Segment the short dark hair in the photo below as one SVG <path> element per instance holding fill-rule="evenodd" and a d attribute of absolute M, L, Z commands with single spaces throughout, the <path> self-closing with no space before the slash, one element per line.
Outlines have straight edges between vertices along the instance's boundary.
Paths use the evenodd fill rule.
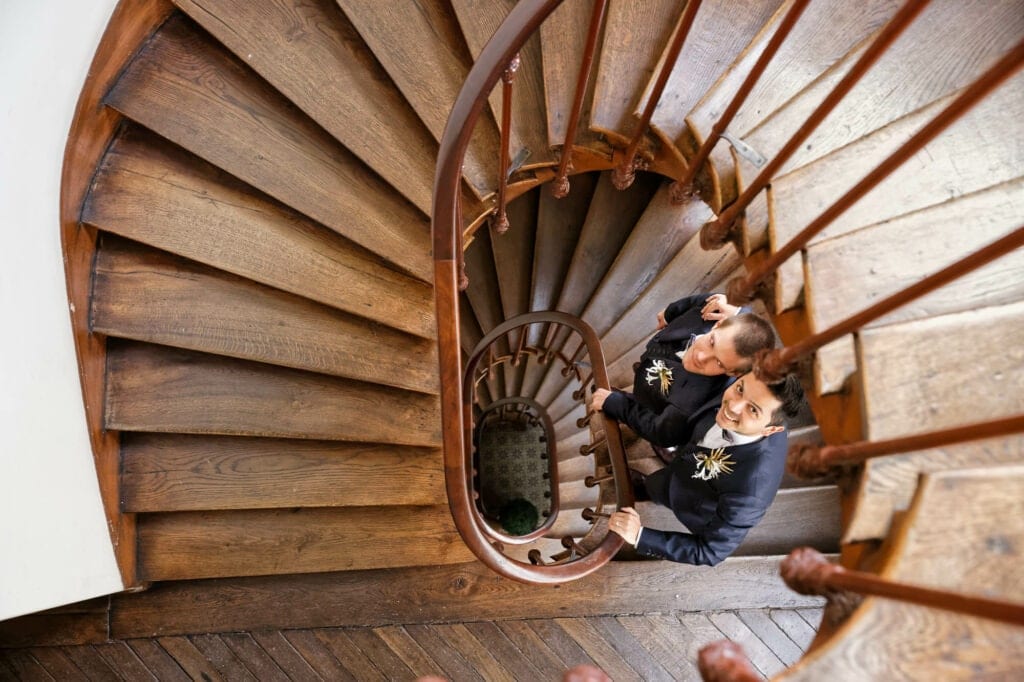
<path fill-rule="evenodd" d="M 780 405 L 773 412 L 768 425 L 779 426 L 785 425 L 786 419 L 796 417 L 800 410 L 804 401 L 804 392 L 800 381 L 796 374 L 787 374 L 782 381 L 766 384 L 773 396 L 780 401 Z"/>
<path fill-rule="evenodd" d="M 734 325 L 740 325 L 734 337 L 735 352 L 746 361 L 737 371 L 744 373 L 752 368 L 754 358 L 759 351 L 774 348 L 776 344 L 775 332 L 770 322 L 753 313 L 745 313 L 723 319 L 719 325 L 719 329 L 725 329 Z"/>

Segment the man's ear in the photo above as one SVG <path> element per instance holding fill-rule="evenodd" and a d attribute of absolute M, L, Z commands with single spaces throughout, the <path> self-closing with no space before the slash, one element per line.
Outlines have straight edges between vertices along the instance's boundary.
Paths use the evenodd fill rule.
<path fill-rule="evenodd" d="M 769 425 L 764 428 L 761 435 L 764 437 L 783 431 L 786 427 L 779 425 Z"/>

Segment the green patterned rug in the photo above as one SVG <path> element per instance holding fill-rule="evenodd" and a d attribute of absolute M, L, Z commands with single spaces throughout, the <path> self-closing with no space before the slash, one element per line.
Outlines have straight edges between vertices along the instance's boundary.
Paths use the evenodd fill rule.
<path fill-rule="evenodd" d="M 539 424 L 531 425 L 517 422 L 493 421 L 485 424 L 481 430 L 479 446 L 479 474 L 481 501 L 484 512 L 489 517 L 497 519 L 500 511 L 507 502 L 519 498 L 525 499 L 534 505 L 540 514 L 540 524 L 550 512 L 550 486 L 548 478 L 547 444 L 543 427 Z"/>

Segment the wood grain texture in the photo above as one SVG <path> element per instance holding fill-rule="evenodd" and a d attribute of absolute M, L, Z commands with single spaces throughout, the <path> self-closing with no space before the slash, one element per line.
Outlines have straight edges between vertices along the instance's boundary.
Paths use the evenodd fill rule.
<path fill-rule="evenodd" d="M 578 78 L 587 40 L 587 34 L 595 0 L 569 0 L 560 5 L 541 26 L 540 33 L 543 56 L 543 80 L 547 117 L 548 144 L 553 147 L 564 144 L 573 107 Z M 576 137 L 570 144 L 587 141 L 591 105 L 595 80 L 592 72 L 586 89 Z M 599 64 L 601 43 L 599 39 L 595 48 L 594 65 Z"/>
<path fill-rule="evenodd" d="M 109 598 L 105 596 L 0 621 L 0 647 L 55 646 L 105 642 L 108 638 Z"/>
<path fill-rule="evenodd" d="M 635 124 L 632 117 L 644 87 L 653 76 L 660 56 L 670 38 L 677 19 L 686 4 L 679 0 L 659 0 L 641 3 L 619 1 L 609 3 L 600 61 L 597 69 L 591 116 L 591 126 L 600 132 L 631 136 Z"/>
<path fill-rule="evenodd" d="M 530 310 L 531 275 L 535 253 L 534 248 L 537 227 L 538 193 L 532 192 L 511 202 L 508 207 L 509 230 L 503 234 L 491 232 L 490 241 L 493 257 L 493 265 L 497 276 L 502 307 L 502 320 L 507 320 Z M 516 331 L 512 338 L 517 340 L 522 332 Z"/>
<path fill-rule="evenodd" d="M 812 240 L 812 244 L 1015 179 L 1024 161 L 1024 150 L 1019 145 L 1005 144 L 1004 131 L 1017 129 L 1024 117 L 1024 75 L 1019 74 L 1000 87 L 858 201 Z M 786 243 L 950 103 L 948 98 L 919 110 L 773 182 L 771 196 L 771 245 L 776 249 Z M 793 306 L 802 289 L 802 271 L 798 259 L 790 259 L 785 268 L 780 269 L 776 292 L 776 307 L 780 311 Z M 752 235 L 758 233 L 758 224 L 766 224 L 767 216 L 757 217 L 748 212 L 748 228 Z M 804 188 L 808 182 L 813 182 L 814 191 L 809 193 Z"/>
<path fill-rule="evenodd" d="M 275 662 L 288 676 L 292 680 L 303 682 L 312 681 L 320 679 L 310 666 L 279 630 L 270 632 L 255 632 L 251 634 L 255 641 Z"/>
<path fill-rule="evenodd" d="M 140 521 L 140 563 L 148 580 L 188 580 L 214 577 L 359 570 L 424 564 L 433 565 L 465 562 L 472 557 L 453 526 L 447 507 L 361 507 L 330 509 L 247 510 L 212 512 L 183 512 L 147 515 Z"/>
<path fill-rule="evenodd" d="M 155 639 L 134 639 L 127 642 L 128 646 L 139 659 L 143 661 L 147 668 L 161 681 L 186 682 L 190 679 L 179 664 Z"/>
<path fill-rule="evenodd" d="M 764 675 L 769 678 L 785 670 L 786 666 L 775 654 L 736 614 L 727 612 L 709 615 L 709 620 L 729 639 L 737 643 L 742 647 L 750 662 Z"/>
<path fill-rule="evenodd" d="M 138 433 L 125 435 L 122 452 L 123 507 L 136 512 L 301 507 L 416 505 L 435 505 L 444 499 L 444 483 L 440 452 L 436 449 L 381 445 L 353 444 L 322 441 Z"/>
<path fill-rule="evenodd" d="M 676 62 L 672 65 L 668 81 L 655 109 L 651 122 L 667 137 L 674 140 L 686 131 L 685 118 L 704 94 L 736 59 L 762 26 L 782 4 L 782 0 L 707 0 L 702 3 Z M 663 52 L 651 79 L 645 86 L 643 94 L 634 111 L 638 117 L 647 105 L 654 84 L 667 56 Z M 720 30 L 727 25 L 728 31 Z"/>
<path fill-rule="evenodd" d="M 349 240 L 270 199 L 204 161 L 135 126 L 129 126 L 113 143 L 95 180 L 94 189 L 82 212 L 84 221 L 99 228 L 291 293 L 427 338 L 436 336 L 431 289 L 427 284 L 389 268 L 385 261 Z M 362 200 L 372 204 L 375 196 L 367 194 Z M 374 229 L 371 217 L 365 228 Z"/>
<path fill-rule="evenodd" d="M 436 447 L 440 442 L 439 405 L 435 397 L 256 363 L 130 342 L 112 343 L 109 358 L 107 396 L 107 427 L 122 430 L 241 435 L 378 442 Z"/>
<path fill-rule="evenodd" d="M 333 0 L 296 1 L 284 0 L 255 4 L 241 0 L 180 0 L 177 5 L 358 157 L 424 212 L 428 214 L 437 144 Z"/>
<path fill-rule="evenodd" d="M 355 679 L 349 672 L 331 653 L 326 646 L 316 635 L 316 631 L 293 631 L 284 635 L 290 644 L 315 672 L 317 679 L 355 681 Z"/>
<path fill-rule="evenodd" d="M 510 158 L 514 158 L 524 150 L 528 152 L 527 165 L 539 164 L 551 160 L 546 131 L 546 122 L 541 45 L 539 31 L 529 38 L 519 53 L 521 63 L 514 77 L 512 97 L 512 124 L 510 134 Z M 470 52 L 474 60 L 478 58 L 484 46 L 515 4 L 515 0 L 452 0 L 451 5 L 457 17 Z M 500 82 L 489 99 L 495 120 L 500 121 L 502 108 L 502 90 Z"/>
<path fill-rule="evenodd" d="M 776 554 L 785 554 L 797 547 L 810 546 L 825 552 L 835 552 L 839 546 L 840 525 L 839 492 L 835 486 L 820 486 L 809 488 L 781 489 L 762 520 L 753 528 L 735 551 L 733 556 L 752 556 Z M 644 525 L 663 530 L 683 532 L 683 528 L 670 509 L 648 502 L 639 502 L 637 507 Z M 801 519 L 800 523 L 794 523 L 794 519 Z"/>
<path fill-rule="evenodd" d="M 166 138 L 424 280 L 430 279 L 429 236 L 423 216 L 354 156 L 280 94 L 184 18 L 170 20 L 131 65 L 106 98 L 106 103 Z M 403 166 L 404 188 L 412 187 L 415 174 Z M 424 212 L 429 203 L 421 203 Z"/>
<path fill-rule="evenodd" d="M 1024 396 L 1015 388 L 1024 385 L 1024 348 L 1010 339 L 1019 339 L 1024 331 L 1024 302 L 1009 304 L 865 330 L 858 337 L 859 376 L 865 409 L 866 439 L 880 440 L 1015 415 L 1024 412 Z M 971 358 L 971 362 L 958 362 L 953 372 L 949 365 L 949 357 Z M 939 339 L 942 343 L 942 353 L 934 352 Z"/>
<path fill-rule="evenodd" d="M 988 439 L 903 454 L 870 459 L 865 464 L 858 478 L 856 491 L 852 497 L 854 504 L 852 515 L 844 529 L 843 543 L 884 538 L 890 531 L 894 515 L 909 508 L 921 474 L 947 470 L 983 466 L 996 466 L 1024 461 L 1024 436 L 1018 436 Z"/>
<path fill-rule="evenodd" d="M 367 48 L 387 72 L 407 103 L 412 107 L 436 141 L 440 141 L 448 116 L 472 63 L 455 18 L 447 3 L 440 0 L 409 0 L 399 3 L 368 3 L 355 0 L 336 0 L 346 17 L 358 31 Z M 493 118 L 483 115 L 477 124 L 464 160 L 463 173 L 478 195 L 483 196 L 496 190 L 499 153 L 499 133 Z"/>
<path fill-rule="evenodd" d="M 91 322 L 94 331 L 110 336 L 138 340 L 386 385 L 429 394 L 439 393 L 435 344 L 328 308 L 322 305 L 129 242 L 106 239 L 96 257 Z"/>
<path fill-rule="evenodd" d="M 220 638 L 244 667 L 259 681 L 267 680 L 285 682 L 290 679 L 288 675 L 260 645 L 247 633 L 220 634 Z"/>

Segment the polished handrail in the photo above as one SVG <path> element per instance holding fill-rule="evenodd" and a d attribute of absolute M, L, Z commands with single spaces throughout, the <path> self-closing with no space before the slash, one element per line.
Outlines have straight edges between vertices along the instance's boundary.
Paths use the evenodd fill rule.
<path fill-rule="evenodd" d="M 907 0 L 877 36 L 847 73 L 756 177 L 739 198 L 716 218 L 703 226 L 700 233 L 701 244 L 704 249 L 718 249 L 725 245 L 731 236 L 734 222 L 753 200 L 773 179 L 776 173 L 857 83 L 926 6 L 930 0 Z"/>

